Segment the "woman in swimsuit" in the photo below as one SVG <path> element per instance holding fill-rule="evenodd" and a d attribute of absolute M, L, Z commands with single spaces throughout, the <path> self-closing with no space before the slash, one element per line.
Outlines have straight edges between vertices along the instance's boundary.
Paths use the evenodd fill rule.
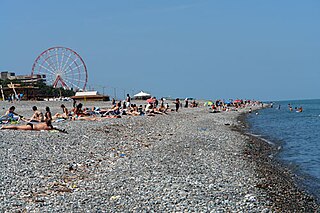
<path fill-rule="evenodd" d="M 61 107 L 63 111 L 63 112 L 62 114 L 58 113 L 57 113 L 52 117 L 55 119 L 68 119 L 69 117 L 69 112 L 67 108 L 66 109 L 65 105 L 62 104 Z"/>
<path fill-rule="evenodd" d="M 50 111 L 50 108 L 47 106 L 45 110 L 46 110 L 45 117 L 45 123 L 49 129 L 50 128 L 53 129 L 52 122 L 52 115 Z"/>
<path fill-rule="evenodd" d="M 43 112 L 38 111 L 37 107 L 35 106 L 32 107 L 32 108 L 34 112 L 33 116 L 30 118 L 29 122 L 42 122 L 44 121 L 44 117 L 42 113 Z"/>

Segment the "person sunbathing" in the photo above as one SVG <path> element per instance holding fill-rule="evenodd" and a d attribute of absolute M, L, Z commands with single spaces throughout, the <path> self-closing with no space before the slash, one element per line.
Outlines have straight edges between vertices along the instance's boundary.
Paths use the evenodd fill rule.
<path fill-rule="evenodd" d="M 96 116 L 90 117 L 87 116 L 83 117 L 78 117 L 73 120 L 78 120 L 93 121 L 102 121 L 103 119 L 112 118 L 121 118 L 121 115 L 105 115 L 107 116 L 97 117 Z"/>
<path fill-rule="evenodd" d="M 44 109 L 46 110 L 45 116 L 45 120 L 44 120 L 47 125 L 47 126 L 51 126 L 52 128 L 52 115 L 49 107 L 48 106 Z"/>
<path fill-rule="evenodd" d="M 60 132 L 66 133 L 68 132 L 64 129 L 59 129 L 55 127 L 54 127 L 46 122 L 44 123 L 35 124 L 31 123 L 28 123 L 24 125 L 17 126 L 13 125 L 9 126 L 4 126 L 4 125 L 0 128 L 1 130 L 5 129 L 18 130 L 31 130 L 35 131 L 50 130 L 56 130 Z"/>
<path fill-rule="evenodd" d="M 99 121 L 102 119 L 95 116 L 93 117 L 85 116 L 81 116 L 79 117 L 74 118 L 74 120 L 80 120 L 95 121 Z"/>
<path fill-rule="evenodd" d="M 154 108 L 153 111 L 154 114 L 159 114 L 164 115 L 162 114 L 167 114 L 166 111 L 161 110 L 163 109 Z"/>
<path fill-rule="evenodd" d="M 34 122 L 43 122 L 44 120 L 44 118 L 43 113 L 38 110 L 36 106 L 33 106 L 32 108 L 34 112 L 33 116 L 28 120 L 25 121 Z"/>
<path fill-rule="evenodd" d="M 130 107 L 130 108 L 126 110 L 126 114 L 129 115 L 135 116 L 139 116 L 141 114 L 138 112 L 138 108 L 133 106 L 134 107 Z"/>
<path fill-rule="evenodd" d="M 158 111 L 163 113 L 167 114 L 167 109 L 169 108 L 167 108 L 163 105 L 164 106 L 160 105 L 160 108 L 159 106 Z"/>
<path fill-rule="evenodd" d="M 59 129 L 55 127 L 51 126 L 49 126 L 45 123 L 41 123 L 37 124 L 27 123 L 26 125 L 14 126 L 15 125 L 8 126 L 4 126 L 4 125 L 0 127 L 1 130 L 5 129 L 18 130 L 32 130 L 36 131 L 49 130 L 56 130 L 60 132 L 66 133 L 68 132 L 64 129 Z"/>
<path fill-rule="evenodd" d="M 121 105 L 119 102 L 118 104 L 107 111 L 108 112 L 103 113 L 101 117 L 104 117 L 110 115 L 119 115 L 121 114 L 120 109 Z"/>
<path fill-rule="evenodd" d="M 82 103 L 80 103 L 74 108 L 73 108 L 72 112 L 73 110 L 73 115 L 75 116 L 79 116 L 83 115 L 83 112 L 82 105 L 83 107 Z"/>
<path fill-rule="evenodd" d="M 10 125 L 12 126 L 2 126 L 0 129 L 4 129 L 21 130 L 33 130 L 37 131 L 46 130 L 56 130 L 60 132 L 67 133 L 64 128 L 63 130 L 62 130 L 52 126 L 52 119 L 50 109 L 49 107 L 46 107 L 45 120 L 45 122 L 43 123 L 36 124 L 29 122 L 27 124 L 18 126 Z"/>
<path fill-rule="evenodd" d="M 12 125 L 10 126 L 2 126 L 1 129 L 5 129 L 20 130 L 34 130 L 38 131 L 43 130 L 53 130 L 53 127 L 51 126 L 49 126 L 45 123 L 34 124 L 32 123 L 26 123 L 28 124 L 17 126 Z"/>
<path fill-rule="evenodd" d="M 57 113 L 53 116 L 53 119 L 68 119 L 69 117 L 69 112 L 67 108 L 66 108 L 64 104 L 62 104 L 61 107 L 63 112 L 61 113 L 63 114 Z"/>

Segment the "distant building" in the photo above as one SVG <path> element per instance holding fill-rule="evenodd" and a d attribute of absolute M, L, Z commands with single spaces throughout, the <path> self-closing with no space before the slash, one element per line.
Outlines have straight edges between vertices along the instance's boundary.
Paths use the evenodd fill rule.
<path fill-rule="evenodd" d="M 36 75 L 20 75 L 15 77 L 15 80 L 17 80 L 21 82 L 21 83 L 28 84 L 34 84 L 39 82 L 43 82 L 44 84 L 46 81 L 46 75 L 42 75 L 38 74 Z"/>
<path fill-rule="evenodd" d="M 46 75 L 39 75 L 41 74 L 33 75 L 18 75 L 16 76 L 14 72 L 4 71 L 0 73 L 0 79 L 3 80 L 10 80 L 14 81 L 14 80 L 18 82 L 18 83 L 22 83 L 26 85 L 32 85 L 36 83 L 41 82 L 45 83 L 46 81 Z"/>
<path fill-rule="evenodd" d="M 18 93 L 23 94 L 23 98 L 28 100 L 31 99 L 38 99 L 43 96 L 39 92 L 39 83 L 45 83 L 46 81 L 46 76 L 44 75 L 17 75 L 16 76 L 14 72 L 5 71 L 1 71 L 3 72 L 0 72 L 0 80 L 4 81 L 8 81 L 6 82 L 2 82 L 2 90 L 4 94 L 5 98 L 10 97 L 11 97 L 13 93 L 16 97 Z"/>
<path fill-rule="evenodd" d="M 109 101 L 110 99 L 110 97 L 109 96 L 101 95 L 96 91 L 88 91 L 86 92 L 76 92 L 75 96 L 70 97 L 75 100 L 94 101 Z"/>
<path fill-rule="evenodd" d="M 5 80 L 9 79 L 10 80 L 14 78 L 15 77 L 15 73 L 7 71 L 2 71 L 0 74 L 0 78 L 1 80 Z"/>

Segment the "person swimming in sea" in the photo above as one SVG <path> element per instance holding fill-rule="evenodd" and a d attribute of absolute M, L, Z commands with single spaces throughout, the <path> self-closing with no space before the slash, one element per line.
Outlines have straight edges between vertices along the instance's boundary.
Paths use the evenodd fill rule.
<path fill-rule="evenodd" d="M 303 108 L 301 107 L 299 107 L 296 112 L 303 112 Z"/>

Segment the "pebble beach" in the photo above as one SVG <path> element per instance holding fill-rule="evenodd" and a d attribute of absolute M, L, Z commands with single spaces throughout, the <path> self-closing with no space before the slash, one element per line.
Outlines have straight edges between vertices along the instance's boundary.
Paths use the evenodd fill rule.
<path fill-rule="evenodd" d="M 208 108 L 203 106 L 196 108 L 183 108 L 178 112 L 170 112 L 166 115 L 146 116 L 125 116 L 97 121 L 66 121 L 52 124 L 66 130 L 67 134 L 55 131 L 28 131 L 0 130 L 0 179 L 1 183 L 0 208 L 3 212 L 294 212 L 315 212 L 320 210 L 319 206 L 311 196 L 298 187 L 293 174 L 271 156 L 278 148 L 246 133 L 245 114 L 249 109 L 219 113 L 210 113 Z M 61 111 L 60 106 L 63 102 L 22 102 L 13 103 L 16 108 L 16 112 L 27 117 L 32 115 L 31 107 L 35 105 L 44 112 L 45 106 L 49 106 L 53 114 Z M 110 103 L 98 102 L 86 102 L 84 106 L 96 106 L 105 107 Z M 6 102 L 2 104 L 1 115 L 13 104 Z M 65 102 L 66 107 L 71 108 L 72 102 Z"/>

